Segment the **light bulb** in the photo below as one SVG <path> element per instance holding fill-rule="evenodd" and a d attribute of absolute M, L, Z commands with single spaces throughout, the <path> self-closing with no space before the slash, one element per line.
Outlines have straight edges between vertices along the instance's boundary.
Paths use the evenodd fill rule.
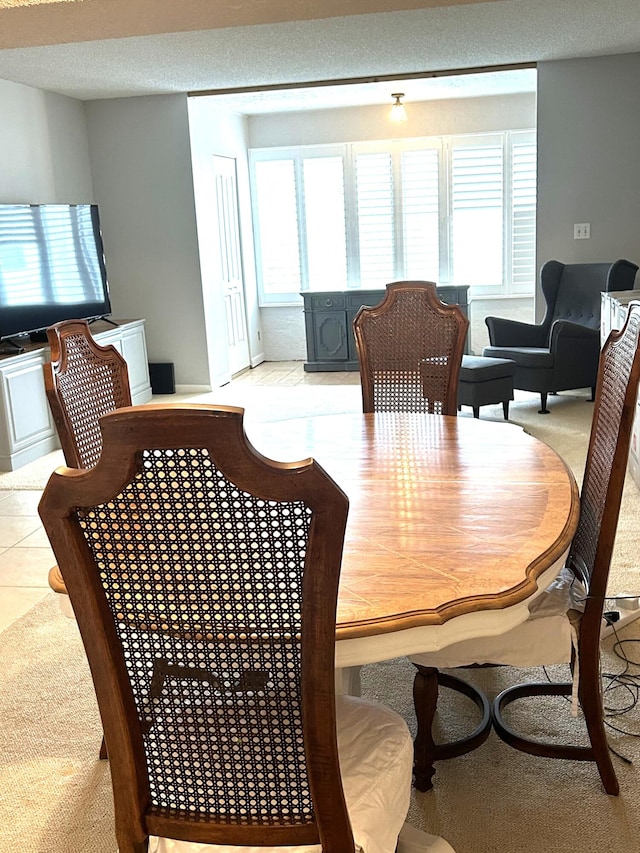
<path fill-rule="evenodd" d="M 390 116 L 390 120 L 397 122 L 403 122 L 408 120 L 406 109 L 404 105 L 401 101 L 401 98 L 404 97 L 404 93 L 394 93 L 391 98 L 395 98 L 395 102 L 392 106 Z"/>

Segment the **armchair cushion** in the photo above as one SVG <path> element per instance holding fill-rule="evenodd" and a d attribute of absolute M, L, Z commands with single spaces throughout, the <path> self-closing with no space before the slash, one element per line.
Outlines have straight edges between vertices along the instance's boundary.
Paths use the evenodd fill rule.
<path fill-rule="evenodd" d="M 540 369 L 545 368 L 551 369 L 554 364 L 554 357 L 549 349 L 545 348 L 524 347 L 510 346 L 498 347 L 488 346 L 483 349 L 483 356 L 488 357 L 513 360 L 517 365 L 524 367 L 535 367 Z"/>

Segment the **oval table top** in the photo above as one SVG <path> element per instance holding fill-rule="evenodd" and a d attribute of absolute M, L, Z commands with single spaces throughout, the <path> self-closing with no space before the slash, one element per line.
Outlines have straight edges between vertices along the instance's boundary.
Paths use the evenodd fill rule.
<path fill-rule="evenodd" d="M 337 613 L 337 640 L 351 640 L 446 625 L 450 620 L 467 626 L 459 638 L 482 634 L 484 627 L 473 627 L 473 614 L 513 608 L 515 625 L 525 619 L 528 611 L 523 603 L 546 586 L 561 568 L 577 526 L 580 494 L 571 471 L 555 451 L 514 424 L 468 418 L 418 414 L 379 413 L 330 415 L 251 425 L 246 431 L 256 450 L 277 461 L 297 461 L 312 456 L 346 492 L 350 500 Z M 416 635 L 412 641 L 393 645 L 373 658 L 411 653 L 415 646 L 425 651 L 424 636 Z M 363 662 L 355 651 L 355 658 L 341 661 L 345 665 Z M 466 623 L 454 618 L 467 615 Z"/>

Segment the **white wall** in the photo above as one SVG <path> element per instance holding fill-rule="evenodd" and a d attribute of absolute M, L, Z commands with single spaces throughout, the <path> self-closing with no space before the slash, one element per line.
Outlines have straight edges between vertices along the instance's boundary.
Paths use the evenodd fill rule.
<path fill-rule="evenodd" d="M 76 100 L 0 79 L 0 203 L 90 203 L 95 201 L 93 189 L 83 103 Z"/>
<path fill-rule="evenodd" d="M 219 282 L 219 255 L 217 242 L 214 238 L 218 233 L 216 198 L 213 167 L 215 154 L 236 160 L 236 168 L 245 302 L 251 365 L 255 366 L 265 359 L 257 298 L 249 187 L 247 122 L 246 117 L 220 110 L 207 97 L 189 99 L 188 108 L 200 258 L 209 350 L 211 382 L 213 386 L 221 385 L 230 379 L 224 305 Z"/>
<path fill-rule="evenodd" d="M 524 94 L 406 104 L 409 119 L 406 123 L 396 124 L 389 121 L 390 106 L 372 106 L 250 116 L 249 121 L 249 147 L 265 147 L 322 144 L 457 134 L 531 128 L 535 126 L 536 114 L 536 95 Z"/>
<path fill-rule="evenodd" d="M 638 166 L 640 143 L 640 53 L 615 56 L 541 63 L 538 68 L 538 172 L 537 253 L 538 267 L 550 258 L 570 263 L 613 261 L 624 257 L 640 265 L 640 170 Z M 591 223 L 591 239 L 573 240 L 573 223 Z M 537 305 L 539 315 L 543 306 Z"/>
<path fill-rule="evenodd" d="M 144 318 L 149 358 L 153 362 L 174 361 L 176 385 L 210 387 L 204 307 L 199 261 L 186 94 L 93 101 L 86 104 L 88 134 L 95 192 L 100 209 L 115 315 Z"/>

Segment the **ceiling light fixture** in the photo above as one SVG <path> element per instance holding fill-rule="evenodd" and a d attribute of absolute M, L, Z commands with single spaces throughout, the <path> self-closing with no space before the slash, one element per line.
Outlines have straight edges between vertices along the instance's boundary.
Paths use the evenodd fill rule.
<path fill-rule="evenodd" d="M 404 93 L 394 93 L 390 96 L 395 99 L 395 101 L 391 108 L 390 117 L 391 120 L 397 122 L 404 122 L 408 120 L 406 109 L 400 98 L 404 98 Z"/>

